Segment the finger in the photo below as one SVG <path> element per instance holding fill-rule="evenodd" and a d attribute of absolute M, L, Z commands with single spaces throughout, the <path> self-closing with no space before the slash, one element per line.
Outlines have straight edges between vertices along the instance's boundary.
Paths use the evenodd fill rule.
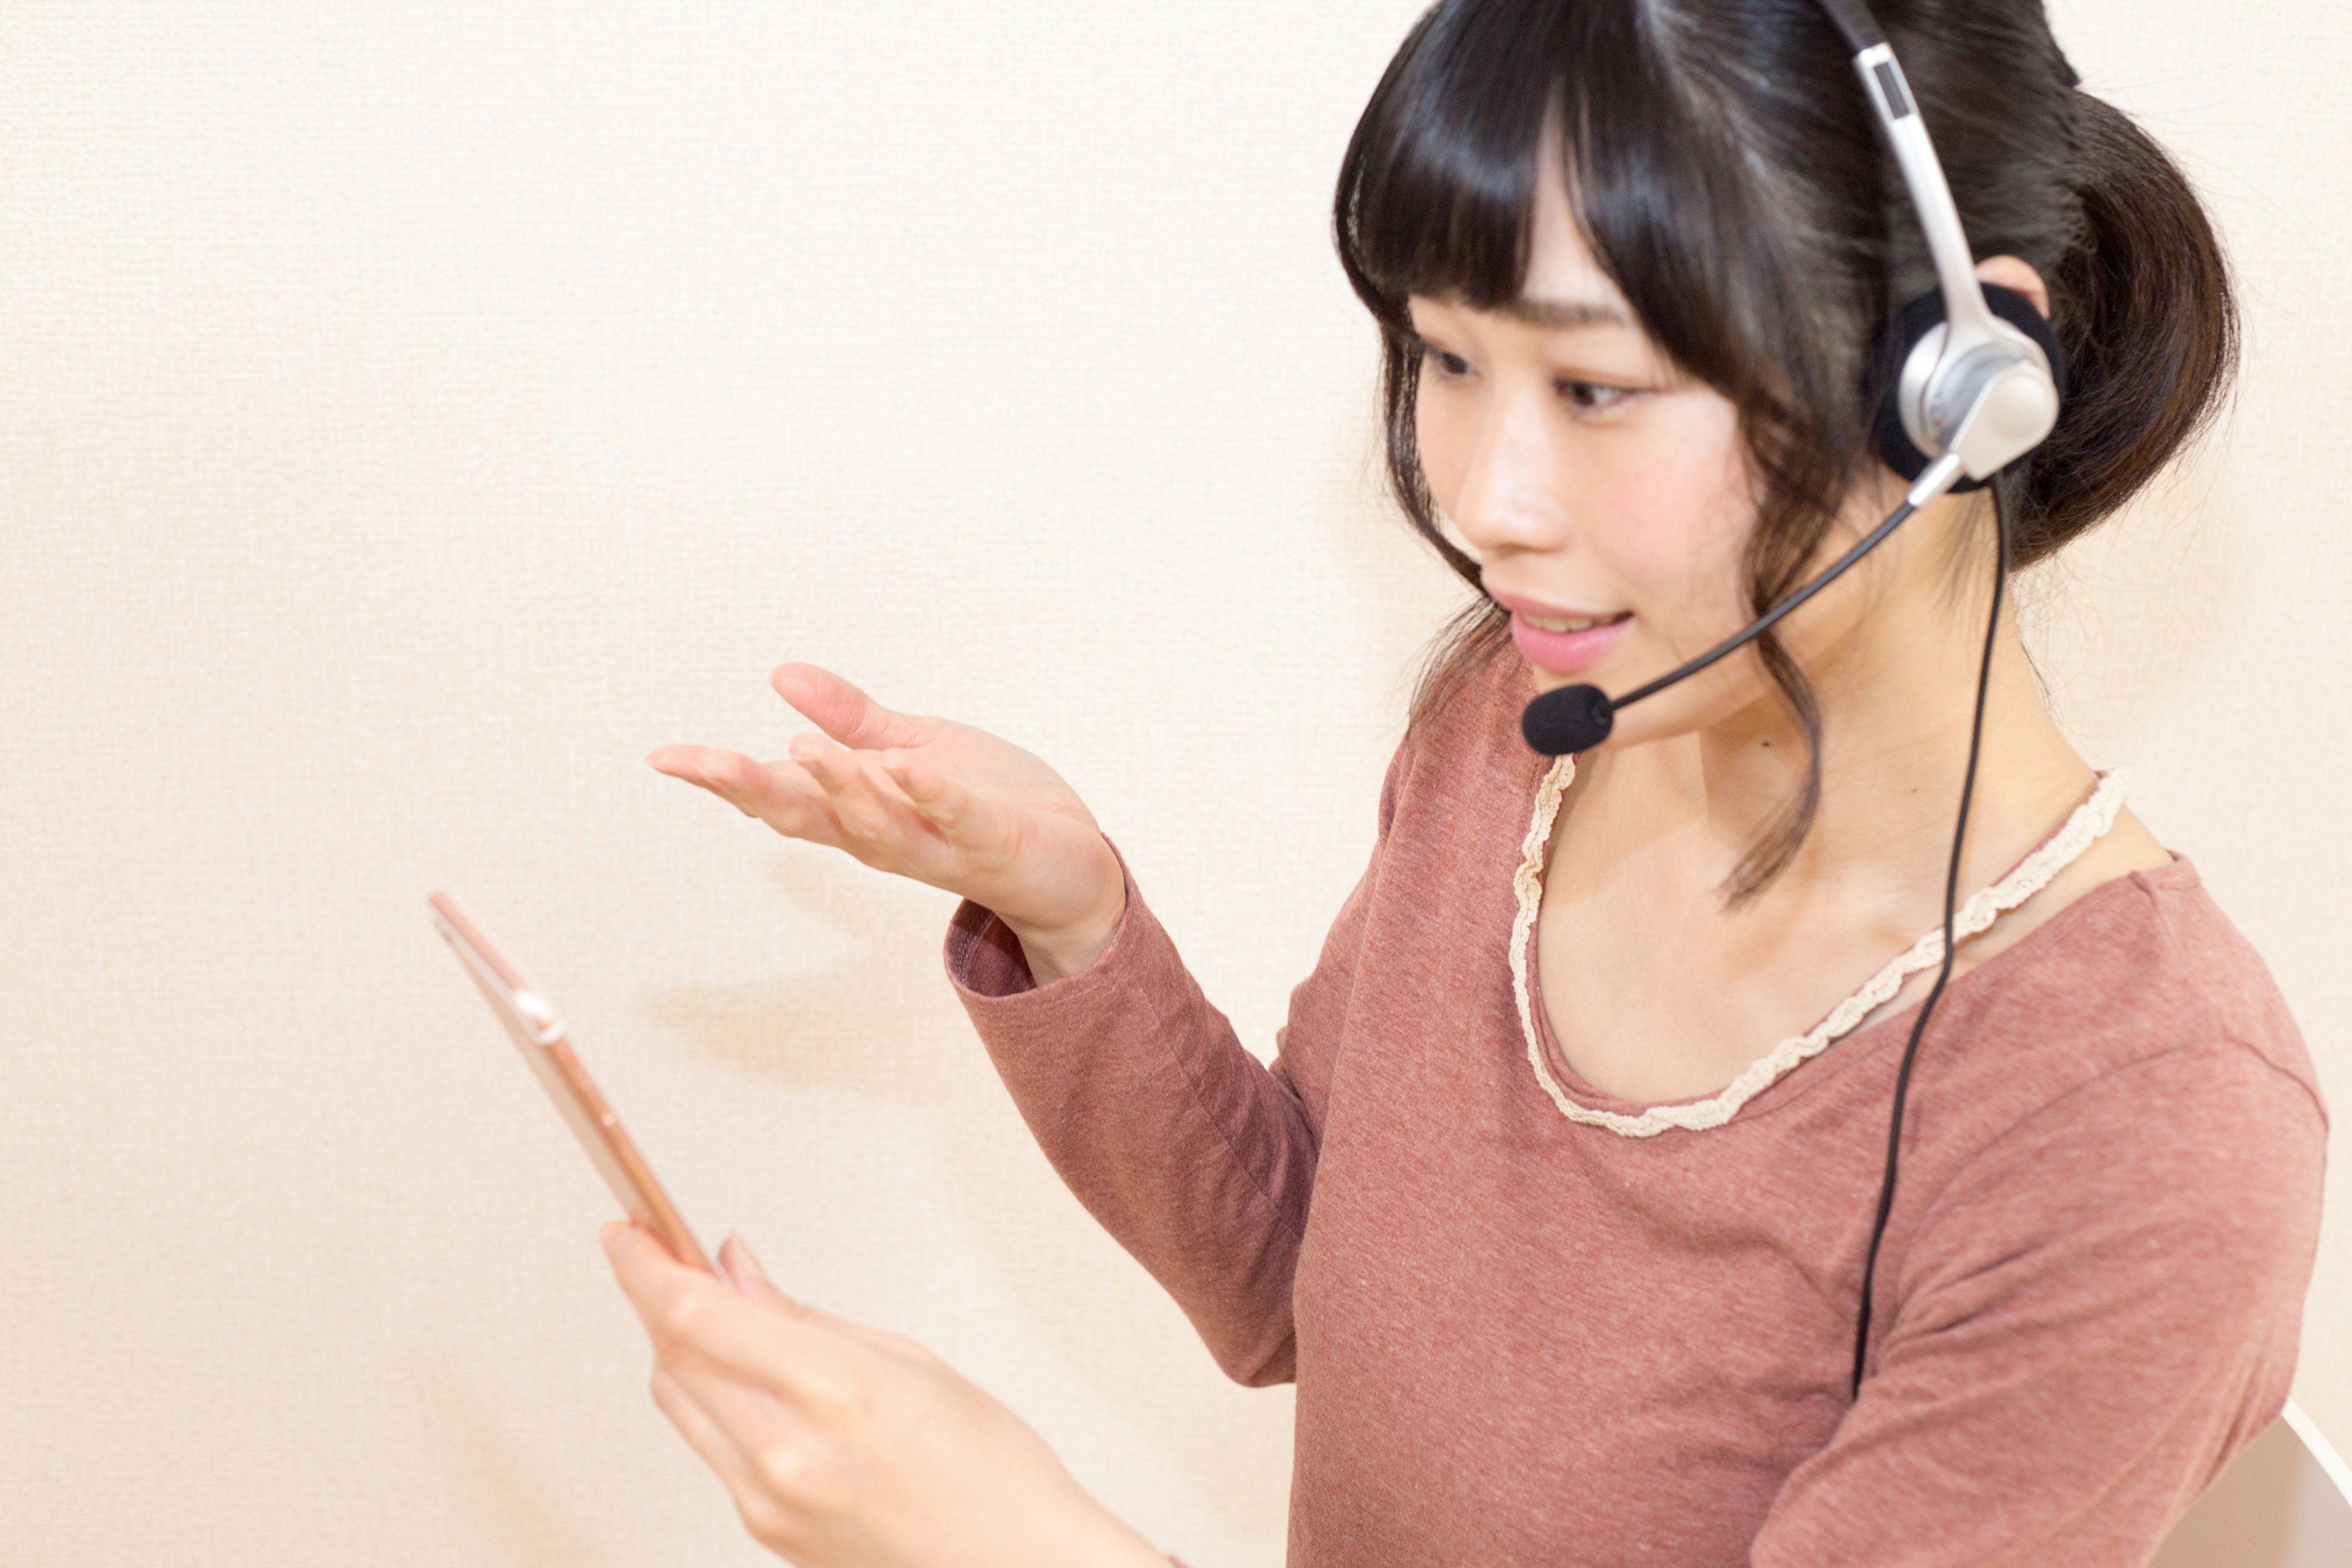
<path fill-rule="evenodd" d="M 651 1380 L 651 1394 L 656 1404 L 684 1438 L 719 1477 L 739 1501 L 757 1489 L 758 1483 L 744 1445 L 730 1435 L 714 1415 L 658 1361 Z"/>
<path fill-rule="evenodd" d="M 748 1244 L 739 1232 L 730 1232 L 718 1251 L 716 1260 L 727 1277 L 748 1300 L 767 1303 L 797 1315 L 820 1319 L 835 1329 L 855 1327 L 845 1320 L 834 1318 L 784 1292 L 772 1282 Z"/>
<path fill-rule="evenodd" d="M 825 792 L 805 768 L 793 761 L 762 763 L 736 752 L 715 748 L 674 745 L 658 748 L 646 759 L 657 771 L 706 789 L 744 814 L 765 821 L 782 833 L 835 847 L 840 844 L 839 824 Z"/>
<path fill-rule="evenodd" d="M 911 804 L 915 811 L 957 844 L 968 846 L 991 843 L 1003 835 L 1002 806 L 974 795 L 967 786 L 929 762 L 903 752 L 892 751 L 882 753 L 878 763 Z"/>
<path fill-rule="evenodd" d="M 841 831 L 851 839 L 877 845 L 897 845 L 930 837 L 932 830 L 870 753 L 844 751 L 815 733 L 795 737 L 792 744 L 793 756 L 819 785 Z"/>
<path fill-rule="evenodd" d="M 778 667 L 770 676 L 771 686 L 791 705 L 846 747 L 870 749 L 919 743 L 930 735 L 935 721 L 886 709 L 860 689 L 837 675 L 809 663 L 794 661 Z"/>
<path fill-rule="evenodd" d="M 653 1384 L 655 1402 L 725 1484 L 742 1521 L 754 1538 L 783 1556 L 806 1521 L 775 1486 L 777 1459 L 805 1445 L 808 1426 L 771 1397 L 657 1363 Z M 748 1418 L 732 1408 L 752 1400 L 760 1408 Z"/>
<path fill-rule="evenodd" d="M 772 1298 L 780 1302 L 792 1300 L 772 1283 L 746 1241 L 737 1232 L 730 1232 L 719 1249 L 716 1259 L 721 1268 L 741 1293 L 756 1300 Z"/>
<path fill-rule="evenodd" d="M 647 754 L 646 762 L 659 773 L 720 793 L 762 788 L 768 784 L 762 764 L 742 753 L 719 748 L 686 745 L 665 745 Z M 810 780 L 809 795 L 816 794 Z"/>
<path fill-rule="evenodd" d="M 787 1317 L 840 1333 L 897 1338 L 829 1313 L 789 1295 L 771 1282 L 740 1233 L 730 1232 L 717 1258 L 723 1273 L 722 1285 L 732 1285 L 738 1296 Z M 633 1272 L 622 1278 L 623 1288 L 636 1302 L 641 1283 L 662 1284 L 661 1271 L 665 1268 L 707 1285 L 715 1277 L 681 1263 L 651 1232 L 633 1222 L 615 1220 L 607 1222 L 599 1234 L 621 1277 L 625 1252 Z M 638 1247 L 650 1245 L 651 1253 L 639 1254 Z"/>
<path fill-rule="evenodd" d="M 700 782 L 696 768 L 698 757 L 707 748 L 683 744 L 665 744 L 655 748 L 644 760 L 657 772 L 689 782 Z"/>
<path fill-rule="evenodd" d="M 799 1303 L 749 1300 L 712 1276 L 677 1262 L 656 1238 L 638 1226 L 613 1223 L 604 1228 L 605 1246 L 616 1279 L 633 1304 L 663 1361 L 677 1374 L 695 1368 L 745 1384 L 797 1405 L 838 1404 L 850 1380 L 845 1336 L 826 1323 L 822 1315 Z"/>
<path fill-rule="evenodd" d="M 656 1355 L 653 1385 L 654 1398 L 690 1443 L 736 1490 L 753 1475 L 751 1458 L 772 1446 L 792 1429 L 786 1406 L 772 1394 L 741 1381 L 737 1374 L 719 1374 L 691 1363 L 672 1363 Z"/>
<path fill-rule="evenodd" d="M 825 793 L 805 768 L 791 759 L 765 763 L 736 752 L 712 748 L 703 751 L 700 772 L 708 785 L 757 815 L 787 828 L 804 826 L 833 825 L 834 818 Z"/>
<path fill-rule="evenodd" d="M 656 1367 L 744 1458 L 756 1464 L 756 1456 L 771 1450 L 792 1435 L 806 1430 L 807 1423 L 788 1402 L 768 1389 L 698 1359 L 665 1353 L 656 1357 Z"/>
<path fill-rule="evenodd" d="M 716 1261 L 742 1295 L 755 1301 L 764 1301 L 802 1312 L 848 1336 L 880 1350 L 908 1359 L 934 1359 L 928 1350 L 906 1337 L 828 1314 L 797 1300 L 774 1286 L 740 1233 L 730 1233 L 719 1248 Z"/>

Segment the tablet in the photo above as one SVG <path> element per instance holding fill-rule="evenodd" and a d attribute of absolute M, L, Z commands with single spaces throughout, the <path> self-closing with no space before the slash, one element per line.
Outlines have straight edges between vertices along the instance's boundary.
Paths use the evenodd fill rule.
<path fill-rule="evenodd" d="M 558 1013 L 445 891 L 434 891 L 428 899 L 435 923 L 505 1026 L 541 1084 L 629 1217 L 659 1236 L 680 1261 L 715 1274 L 711 1264 L 577 1057 Z"/>

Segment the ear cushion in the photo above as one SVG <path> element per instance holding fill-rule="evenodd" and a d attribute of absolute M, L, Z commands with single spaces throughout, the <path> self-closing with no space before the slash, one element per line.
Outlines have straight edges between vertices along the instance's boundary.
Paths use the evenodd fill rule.
<path fill-rule="evenodd" d="M 1946 317 L 1944 299 L 1939 289 L 1912 300 L 1881 331 L 1874 346 L 1869 395 L 1874 440 L 1885 461 L 1906 479 L 1917 479 L 1931 460 L 1913 443 L 1901 419 L 1896 399 L 1902 370 L 1916 345 Z M 1992 313 L 2024 331 L 2041 346 L 2052 370 L 2063 408 L 2068 384 L 2063 356 L 2053 326 L 2021 292 L 1988 282 L 1982 289 Z M 1952 487 L 1957 493 L 1980 489 L 1990 480 L 1964 479 Z"/>

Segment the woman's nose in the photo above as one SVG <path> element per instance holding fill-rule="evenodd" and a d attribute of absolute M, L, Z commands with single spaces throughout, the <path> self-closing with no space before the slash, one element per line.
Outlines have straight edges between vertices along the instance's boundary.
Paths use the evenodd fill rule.
<path fill-rule="evenodd" d="M 1496 551 L 1554 549 L 1564 540 L 1566 511 L 1561 492 L 1560 455 L 1548 427 L 1547 411 L 1525 398 L 1498 398 L 1489 404 L 1452 511 L 1454 525 L 1483 557 Z"/>

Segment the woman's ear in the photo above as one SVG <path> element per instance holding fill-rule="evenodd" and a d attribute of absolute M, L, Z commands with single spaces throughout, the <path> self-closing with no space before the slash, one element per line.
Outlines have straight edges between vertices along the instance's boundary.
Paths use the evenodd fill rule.
<path fill-rule="evenodd" d="M 1977 265 L 1976 273 L 1980 281 L 2008 288 L 2026 297 L 2046 321 L 2050 317 L 2051 310 L 2047 287 L 2039 272 L 2028 263 L 2014 256 L 2004 254 L 1987 258 Z"/>

